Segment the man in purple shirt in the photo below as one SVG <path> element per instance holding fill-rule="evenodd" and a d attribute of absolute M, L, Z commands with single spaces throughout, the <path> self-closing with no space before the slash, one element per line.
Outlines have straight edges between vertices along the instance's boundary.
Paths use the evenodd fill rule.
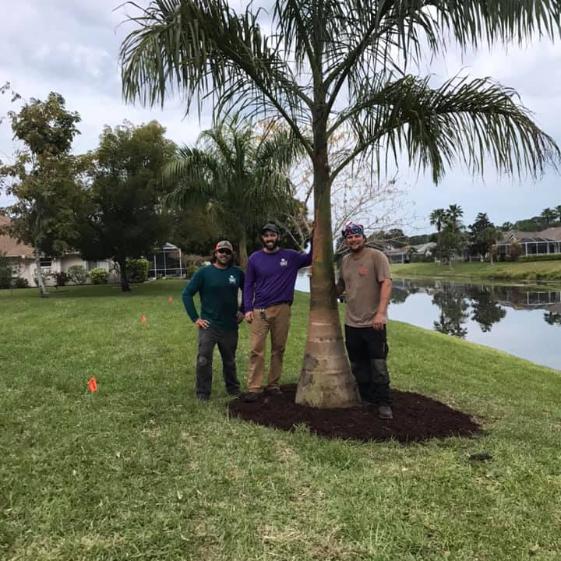
<path fill-rule="evenodd" d="M 294 296 L 294 288 L 298 270 L 311 264 L 312 252 L 307 254 L 279 247 L 280 235 L 279 228 L 275 224 L 269 223 L 261 229 L 261 239 L 263 249 L 252 254 L 249 259 L 244 283 L 245 320 L 250 324 L 251 336 L 250 362 L 248 375 L 246 401 L 256 401 L 263 388 L 265 357 L 265 346 L 267 335 L 271 333 L 271 360 L 268 381 L 265 390 L 271 393 L 280 393 L 279 382 L 282 370 L 283 357 L 290 323 L 290 309 Z"/>

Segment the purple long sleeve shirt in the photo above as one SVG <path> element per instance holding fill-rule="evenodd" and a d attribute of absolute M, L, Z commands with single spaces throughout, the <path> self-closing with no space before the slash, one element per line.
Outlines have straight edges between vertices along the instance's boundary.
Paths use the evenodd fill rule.
<path fill-rule="evenodd" d="M 302 253 L 289 249 L 281 249 L 274 253 L 267 253 L 262 250 L 253 253 L 249 259 L 245 277 L 244 294 L 245 312 L 255 309 L 265 308 L 280 303 L 292 303 L 294 296 L 294 288 L 297 275 L 299 269 L 310 265 L 312 261 L 312 253 Z"/>

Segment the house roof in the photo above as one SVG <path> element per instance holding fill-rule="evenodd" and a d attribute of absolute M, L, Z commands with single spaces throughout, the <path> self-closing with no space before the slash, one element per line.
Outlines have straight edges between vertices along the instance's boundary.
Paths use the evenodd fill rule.
<path fill-rule="evenodd" d="M 514 230 L 509 232 L 506 237 L 508 241 L 516 240 L 520 242 L 529 242 L 552 241 L 561 241 L 561 227 L 552 227 L 541 231 L 535 232 L 518 231 Z"/>
<path fill-rule="evenodd" d="M 416 245 L 410 246 L 418 253 L 423 254 L 434 249 L 437 245 L 436 242 L 427 242 L 427 243 Z"/>
<path fill-rule="evenodd" d="M 17 239 L 5 234 L 4 235 L 0 234 L 0 253 L 4 253 L 9 257 L 16 257 L 33 258 L 33 247 L 20 243 Z M 10 220 L 8 217 L 0 215 L 0 228 L 10 225 Z"/>

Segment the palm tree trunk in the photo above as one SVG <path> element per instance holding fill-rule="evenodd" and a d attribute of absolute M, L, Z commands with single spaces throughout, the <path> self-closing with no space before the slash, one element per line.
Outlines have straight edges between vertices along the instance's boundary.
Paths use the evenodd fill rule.
<path fill-rule="evenodd" d="M 36 268 L 36 273 L 37 283 L 40 293 L 40 297 L 48 297 L 48 292 L 45 285 L 41 269 L 40 257 L 40 253 L 38 249 L 34 249 L 34 257 Z"/>
<path fill-rule="evenodd" d="M 247 266 L 248 259 L 247 248 L 247 235 L 245 229 L 242 229 L 239 239 L 239 250 L 238 255 L 239 257 L 240 267 L 245 270 Z"/>
<path fill-rule="evenodd" d="M 343 340 L 335 285 L 333 261 L 333 250 L 331 228 L 331 203 L 329 170 L 326 138 L 315 138 L 316 150 L 314 160 L 314 212 L 315 220 L 313 238 L 313 253 L 309 323 L 307 340 L 303 364 L 296 395 L 296 403 L 317 408 L 342 408 L 356 406 L 359 402 L 359 396 L 356 384 L 349 365 Z"/>

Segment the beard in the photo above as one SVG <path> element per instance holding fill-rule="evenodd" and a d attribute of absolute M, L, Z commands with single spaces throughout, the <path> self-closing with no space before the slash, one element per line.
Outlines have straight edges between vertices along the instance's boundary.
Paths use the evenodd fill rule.
<path fill-rule="evenodd" d="M 230 265 L 233 259 L 233 255 L 228 255 L 224 256 L 217 254 L 216 259 L 219 263 L 223 265 Z"/>
<path fill-rule="evenodd" d="M 270 251 L 275 249 L 278 248 L 279 244 L 279 240 L 278 239 L 273 241 L 262 242 L 264 247 Z"/>

